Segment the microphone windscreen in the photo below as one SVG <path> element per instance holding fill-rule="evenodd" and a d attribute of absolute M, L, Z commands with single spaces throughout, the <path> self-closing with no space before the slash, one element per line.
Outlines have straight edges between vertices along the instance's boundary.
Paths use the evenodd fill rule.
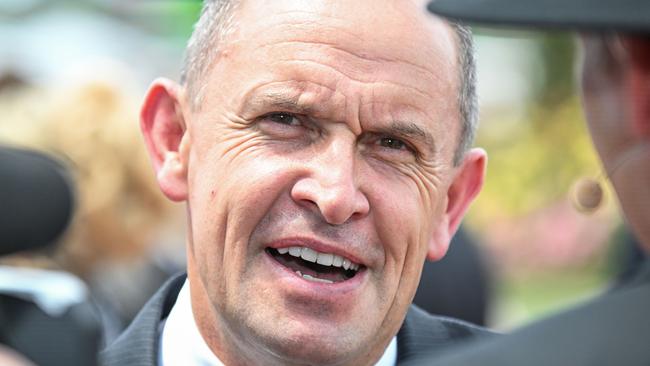
<path fill-rule="evenodd" d="M 54 159 L 42 153 L 34 151 L 0 146 L 0 255 L 44 248 L 54 243 L 67 227 L 71 219 L 74 206 L 74 195 L 72 182 L 68 172 L 62 164 Z"/>

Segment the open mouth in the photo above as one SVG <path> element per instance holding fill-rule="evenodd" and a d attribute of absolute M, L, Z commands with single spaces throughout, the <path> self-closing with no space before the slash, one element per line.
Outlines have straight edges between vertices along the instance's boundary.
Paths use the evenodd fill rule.
<path fill-rule="evenodd" d="M 357 273 L 365 268 L 361 265 L 353 262 L 346 258 L 330 253 L 322 253 L 306 247 L 293 246 L 295 247 L 277 248 L 266 248 L 266 251 L 279 263 L 293 271 L 299 276 L 308 281 L 331 284 L 348 280 L 354 277 Z"/>

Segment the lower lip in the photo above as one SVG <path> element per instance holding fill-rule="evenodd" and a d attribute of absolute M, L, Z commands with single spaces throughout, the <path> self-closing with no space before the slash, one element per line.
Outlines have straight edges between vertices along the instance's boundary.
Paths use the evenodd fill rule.
<path fill-rule="evenodd" d="M 357 272 L 354 277 L 344 281 L 329 283 L 325 283 L 310 281 L 303 278 L 294 271 L 275 260 L 271 254 L 265 252 L 265 259 L 276 274 L 280 276 L 282 281 L 290 286 L 294 290 L 305 295 L 323 297 L 323 298 L 332 299 L 332 296 L 341 295 L 346 295 L 361 288 L 367 276 L 367 270 L 363 269 Z"/>

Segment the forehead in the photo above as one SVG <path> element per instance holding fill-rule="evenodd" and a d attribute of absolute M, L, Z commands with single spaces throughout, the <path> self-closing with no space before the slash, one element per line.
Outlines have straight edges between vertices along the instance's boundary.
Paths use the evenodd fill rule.
<path fill-rule="evenodd" d="M 324 100 L 335 104 L 335 95 L 347 100 L 341 102 L 354 109 L 360 104 L 373 104 L 374 113 L 392 113 L 395 105 L 405 106 L 432 119 L 445 118 L 455 123 L 457 119 L 458 61 L 454 32 L 447 23 L 427 13 L 423 2 L 414 0 L 364 0 L 346 1 L 305 0 L 243 0 L 236 9 L 234 30 L 221 46 L 220 57 L 213 71 L 230 87 L 234 82 L 244 89 L 230 95 L 237 100 L 244 99 L 253 90 L 264 84 L 273 84 L 277 88 L 293 86 L 295 92 L 312 96 L 303 98 L 318 103 Z M 350 95 L 360 95 L 358 102 L 351 100 Z"/>
<path fill-rule="evenodd" d="M 441 45 L 449 40 L 442 37 L 446 23 L 428 13 L 420 1 L 408 0 L 357 0 L 353 1 L 343 0 L 334 1 L 330 0 L 242 0 L 236 17 L 243 27 L 255 31 L 269 26 L 286 25 L 294 33 L 299 33 L 300 30 L 307 31 L 314 27 L 322 31 L 321 35 L 327 37 L 334 31 L 338 41 L 344 42 L 349 39 L 358 48 L 358 40 L 363 39 L 366 44 L 365 50 L 373 49 L 377 44 L 389 47 L 400 46 L 406 52 L 405 56 L 416 56 L 422 49 L 413 49 L 409 46 L 431 43 Z M 256 38 L 266 35 L 256 33 Z"/>
<path fill-rule="evenodd" d="M 456 62 L 456 44 L 450 27 L 443 21 L 430 15 L 420 0 L 357 0 L 353 1 L 311 0 L 243 0 L 236 15 L 238 32 L 238 44 L 244 41 L 261 46 L 283 43 L 288 47 L 293 43 L 314 43 L 314 45 L 328 45 L 361 59 L 410 63 L 425 72 L 432 67 L 440 66 L 453 67 Z"/>

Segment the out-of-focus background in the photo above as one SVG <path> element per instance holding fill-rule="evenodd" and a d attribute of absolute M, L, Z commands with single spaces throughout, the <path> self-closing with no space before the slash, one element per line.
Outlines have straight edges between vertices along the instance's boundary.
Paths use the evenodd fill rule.
<path fill-rule="evenodd" d="M 22 255 L 1 259 L 4 264 L 64 269 L 84 280 L 102 311 L 109 341 L 119 332 L 166 277 L 184 267 L 184 207 L 167 202 L 159 192 L 138 131 L 138 108 L 149 82 L 159 75 L 178 79 L 184 48 L 200 9 L 200 2 L 187 0 L 0 0 L 0 144 L 34 147 L 57 155 L 69 164 L 76 182 L 78 194 L 77 210 L 72 224 L 60 241 L 60 248 L 52 255 Z M 574 86 L 573 66 L 577 55 L 573 39 L 565 33 L 532 33 L 476 29 L 479 89 L 481 101 L 481 124 L 477 144 L 487 149 L 490 159 L 486 186 L 462 227 L 469 234 L 489 275 L 486 283 L 485 324 L 506 331 L 608 289 L 633 266 L 635 254 L 631 246 L 613 244 L 633 241 L 624 227 L 613 196 L 607 188 L 604 203 L 594 213 L 581 213 L 573 207 L 570 197 L 571 186 L 581 177 L 602 178 L 601 169 L 589 139 Z M 456 283 L 458 277 L 443 274 L 436 280 L 471 289 L 472 284 Z M 448 264 L 458 270 L 463 264 Z"/>

